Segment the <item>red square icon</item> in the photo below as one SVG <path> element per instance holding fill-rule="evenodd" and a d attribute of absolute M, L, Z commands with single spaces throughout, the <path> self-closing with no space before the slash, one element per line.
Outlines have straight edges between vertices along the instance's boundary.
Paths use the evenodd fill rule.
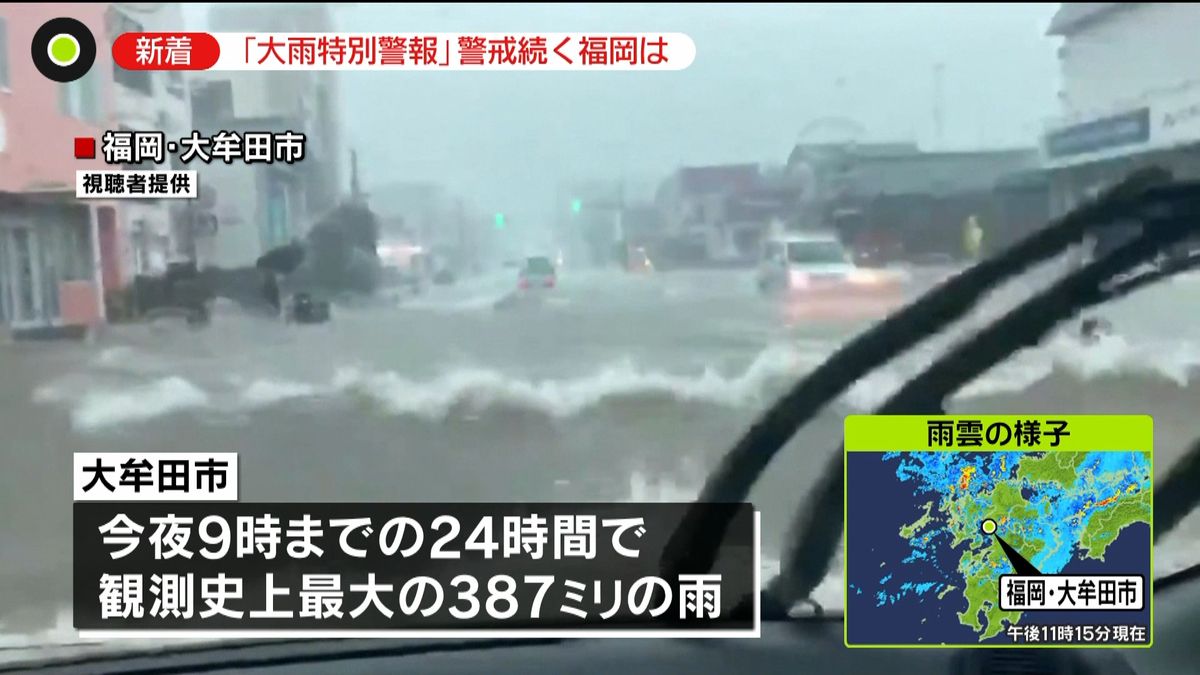
<path fill-rule="evenodd" d="M 76 159 L 95 159 L 96 155 L 96 146 L 95 139 L 90 137 L 76 137 L 74 140 L 74 154 Z"/>

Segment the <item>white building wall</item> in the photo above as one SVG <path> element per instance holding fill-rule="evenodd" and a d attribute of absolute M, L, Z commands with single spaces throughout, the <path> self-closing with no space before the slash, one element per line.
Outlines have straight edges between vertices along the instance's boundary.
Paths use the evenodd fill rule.
<path fill-rule="evenodd" d="M 1070 32 L 1060 49 L 1061 91 L 1061 116 L 1049 128 L 1062 129 L 1145 108 L 1149 111 L 1148 138 L 1141 142 L 1122 144 L 1060 158 L 1045 158 L 1045 166 L 1054 170 L 1052 181 L 1052 213 L 1062 213 L 1141 167 L 1153 164 L 1171 170 L 1178 178 L 1200 178 L 1200 161 L 1196 149 L 1200 141 L 1200 20 L 1200 5 L 1181 3 L 1130 3 Z"/>
<path fill-rule="evenodd" d="M 1200 79 L 1200 4 L 1174 3 L 1144 3 L 1117 10 L 1102 17 L 1065 38 L 1060 50 L 1063 114 L 1091 118 L 1134 107 L 1141 98 L 1156 91 L 1172 89 L 1186 82 Z"/>
<path fill-rule="evenodd" d="M 238 71 L 240 72 L 212 73 L 216 79 L 229 80 L 232 86 L 233 110 L 235 116 L 241 118 L 249 118 L 266 117 L 274 112 L 269 80 L 274 73 L 267 71 Z"/>
<path fill-rule="evenodd" d="M 347 158 L 343 149 L 340 106 L 339 72 L 331 71 L 263 71 L 219 74 L 233 82 L 234 113 L 239 117 L 295 117 L 305 120 L 308 139 L 304 185 L 306 196 L 295 215 L 301 233 L 339 202 L 345 190 L 344 167 Z M 337 30 L 333 5 L 322 3 L 304 3 L 280 6 L 264 3 L 214 4 L 209 15 L 209 29 L 216 31 L 303 32 L 327 32 Z"/>
<path fill-rule="evenodd" d="M 182 73 L 174 74 L 162 71 L 150 71 L 151 91 L 150 95 L 114 82 L 114 103 L 110 116 L 115 126 L 123 125 L 136 131 L 163 131 L 168 143 L 190 134 L 191 120 L 188 84 Z M 171 202 L 131 202 L 120 210 L 121 221 L 118 225 L 125 234 L 121 239 L 123 269 L 135 273 L 156 274 L 164 271 L 168 262 L 183 258 L 176 233 L 172 227 Z M 181 3 L 115 3 L 115 8 L 150 32 L 178 30 L 185 25 Z M 147 238 L 138 242 L 134 237 L 141 230 Z"/>
<path fill-rule="evenodd" d="M 307 134 L 306 155 L 299 168 L 305 176 L 315 178 L 304 185 L 301 178 L 289 181 L 287 200 L 290 235 L 300 237 L 335 203 L 343 188 L 339 162 L 342 157 L 337 73 L 326 71 L 240 71 L 191 74 L 196 82 L 229 81 L 235 119 L 278 118 L 292 119 Z M 230 266 L 250 264 L 263 253 L 261 239 L 266 213 L 262 165 L 250 171 L 227 171 L 215 164 L 201 167 L 201 181 L 217 188 L 219 205 L 215 212 L 221 224 L 216 235 L 197 239 L 198 254 L 203 264 Z M 214 4 L 210 10 L 207 29 L 214 31 L 310 32 L 332 30 L 334 22 L 327 6 L 305 3 L 280 7 L 267 4 L 228 4 Z M 320 84 L 326 88 L 329 106 L 321 106 Z"/>
<path fill-rule="evenodd" d="M 216 189 L 219 201 L 216 212 L 219 223 L 215 236 L 198 237 L 196 241 L 198 262 L 201 267 L 212 266 L 228 268 L 250 265 L 263 253 L 259 226 L 258 185 L 255 173 L 256 167 L 237 163 L 226 165 L 221 161 L 203 167 L 201 180 Z"/>

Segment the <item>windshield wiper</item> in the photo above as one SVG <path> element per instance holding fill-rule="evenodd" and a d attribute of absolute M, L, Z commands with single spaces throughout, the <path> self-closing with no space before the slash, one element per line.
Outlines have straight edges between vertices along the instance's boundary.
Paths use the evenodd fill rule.
<path fill-rule="evenodd" d="M 1194 186 L 1191 192 L 1176 192 L 1174 187 L 1148 192 L 1148 209 L 1160 211 L 1143 217 L 1145 233 L 1101 259 L 1074 272 L 1011 311 L 947 353 L 909 381 L 876 410 L 874 414 L 943 414 L 944 401 L 964 385 L 1022 348 L 1036 345 L 1061 321 L 1077 314 L 1080 310 L 1111 299 L 1120 290 L 1104 289 L 1105 281 L 1144 262 L 1169 245 L 1183 239 L 1200 226 L 1200 186 Z M 844 455 L 840 448 L 828 461 L 819 479 L 793 521 L 780 573 L 768 587 L 767 594 L 783 605 L 806 599 L 826 575 L 842 532 L 842 512 Z M 1180 198 L 1177 203 L 1165 205 L 1156 198 Z M 1125 285 L 1126 293 L 1137 286 Z"/>
<path fill-rule="evenodd" d="M 1195 269 L 1200 268 L 1200 252 L 1193 252 L 1184 257 L 1166 262 L 1157 269 L 1112 284 L 1103 290 L 1110 300 L 1126 295 L 1143 287 L 1157 282 L 1169 277 Z"/>
<path fill-rule="evenodd" d="M 1136 172 L 1097 198 L 1035 233 L 995 257 L 987 259 L 953 277 L 888 318 L 851 340 L 772 405 L 721 460 L 668 543 L 662 565 L 665 573 L 672 576 L 682 572 L 702 573 L 710 570 L 730 522 L 726 513 L 704 507 L 705 503 L 746 501 L 749 491 L 772 459 L 802 425 L 866 374 L 965 315 L 984 295 L 1001 283 L 1036 264 L 1047 261 L 1078 242 L 1089 230 L 1129 215 L 1147 189 L 1169 182 L 1171 174 L 1155 166 Z"/>
<path fill-rule="evenodd" d="M 1154 498 L 1154 536 L 1156 541 L 1169 533 L 1190 513 L 1200 504 L 1200 439 L 1196 439 L 1184 455 L 1155 489 Z"/>

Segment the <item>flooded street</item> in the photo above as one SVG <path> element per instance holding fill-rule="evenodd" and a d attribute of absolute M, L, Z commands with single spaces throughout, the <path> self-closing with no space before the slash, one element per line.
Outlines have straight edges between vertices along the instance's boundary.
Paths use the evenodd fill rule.
<path fill-rule="evenodd" d="M 1200 6 L 1176 3 L 887 4 L 517 4 L 0 3 L 0 514 L 0 672 L 213 672 L 217 670 L 480 672 L 554 672 L 917 673 L 1072 669 L 1177 672 L 1195 671 L 1196 578 L 1200 570 L 1200 513 L 1184 514 L 1200 460 L 1200 269 L 1200 84 L 1193 65 Z M 96 481 L 117 477 L 114 499 L 193 496 L 208 467 L 182 481 L 182 454 L 237 453 L 238 501 L 291 507 L 228 524 L 231 553 L 209 551 L 218 514 L 101 509 Z M 714 517 L 655 555 L 673 523 L 615 521 L 548 504 L 690 502 L 750 492 L 762 553 L 744 540 L 702 542 Z M 459 520 L 464 549 L 444 557 L 446 509 L 405 549 L 408 520 L 344 522 L 342 512 L 383 504 L 536 503 L 536 518 Z M 906 441 L 898 419 L 860 448 L 846 416 L 872 413 L 948 414 Z M 1151 463 L 1141 440 L 1100 426 L 1119 422 L 1062 415 L 1152 416 Z M 76 453 L 118 454 L 84 466 L 92 490 L 73 489 Z M 952 285 L 918 308 L 909 304 L 950 279 Z M 353 531 L 382 550 L 359 556 Z M 620 651 L 592 639 L 638 637 Z M 616 543 L 629 534 L 642 542 L 636 554 Z M 185 655 L 182 642 L 222 641 Z"/>
<path fill-rule="evenodd" d="M 0 541 L 0 596 L 6 600 L 0 623 L 8 637 L 47 630 L 70 602 L 71 538 L 70 462 L 73 451 L 232 451 L 240 453 L 242 501 L 419 501 L 691 499 L 710 467 L 781 390 L 819 362 L 861 326 L 795 320 L 783 303 L 759 296 L 746 272 L 685 272 L 638 276 L 564 270 L 560 287 L 537 305 L 497 311 L 493 302 L 513 286 L 510 275 L 467 281 L 394 305 L 336 309 L 334 322 L 315 326 L 288 326 L 218 308 L 211 327 L 193 331 L 181 325 L 114 326 L 93 342 L 0 345 L 0 423 L 6 438 L 0 484 Z M 1194 415 L 1200 408 L 1200 321 L 1177 312 L 1200 301 L 1200 281 L 1180 280 L 1146 291 L 1104 311 L 1119 337 L 1088 348 L 1058 337 L 985 375 L 958 398 L 954 412 L 1148 412 L 1156 418 L 1156 473 L 1161 476 L 1196 431 Z M 827 453 L 838 447 L 843 415 L 878 403 L 946 343 L 943 337 L 859 384 L 797 436 L 765 476 L 753 499 L 763 511 L 765 554 L 776 554 L 787 519 Z M 1194 518 L 1155 558 L 1160 574 L 1198 556 Z M 826 601 L 837 605 L 841 588 L 836 579 L 823 586 Z M 930 285 L 927 273 L 913 289 Z"/>

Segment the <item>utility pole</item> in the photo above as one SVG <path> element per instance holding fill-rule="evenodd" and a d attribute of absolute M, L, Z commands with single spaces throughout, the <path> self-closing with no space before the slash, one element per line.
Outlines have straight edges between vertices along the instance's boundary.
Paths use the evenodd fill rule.
<path fill-rule="evenodd" d="M 350 198 L 353 203 L 361 203 L 364 201 L 359 180 L 358 164 L 356 151 L 352 149 L 350 152 L 350 168 L 351 172 L 350 181 Z"/>
<path fill-rule="evenodd" d="M 618 242 L 624 241 L 625 237 L 623 222 L 623 214 L 625 206 L 625 185 L 623 177 L 618 186 L 618 196 L 615 217 L 615 237 Z"/>
<path fill-rule="evenodd" d="M 934 65 L 933 72 L 933 120 L 935 141 L 940 148 L 944 142 L 944 93 L 943 89 L 944 81 L 944 63 L 939 62 Z"/>
<path fill-rule="evenodd" d="M 834 81 L 834 86 L 836 91 L 835 100 L 835 109 L 832 114 L 840 117 L 850 114 L 846 90 L 846 78 L 844 74 L 839 74 Z"/>

